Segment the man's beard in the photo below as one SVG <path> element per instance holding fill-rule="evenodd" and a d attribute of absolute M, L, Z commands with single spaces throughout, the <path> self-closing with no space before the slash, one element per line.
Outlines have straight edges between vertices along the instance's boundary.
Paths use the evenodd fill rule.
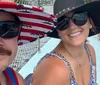
<path fill-rule="evenodd" d="M 10 57 L 12 53 L 10 50 L 6 49 L 1 46 L 0 47 L 0 55 L 3 56 L 1 55 L 6 55 L 6 57 L 9 56 Z M 1 72 L 7 67 L 5 66 L 4 68 L 0 68 L 0 72 Z"/>

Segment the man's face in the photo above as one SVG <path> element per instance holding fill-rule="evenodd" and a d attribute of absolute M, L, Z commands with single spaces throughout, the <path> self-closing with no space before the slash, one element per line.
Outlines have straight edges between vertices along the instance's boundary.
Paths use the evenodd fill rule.
<path fill-rule="evenodd" d="M 1 38 L 0 36 L 0 71 L 3 71 L 7 66 L 8 68 L 9 63 L 10 65 L 11 63 L 14 59 L 16 55 L 17 51 L 18 44 L 17 46 L 18 42 L 17 44 L 18 36 L 17 36 L 13 38 Z M 15 21 L 14 17 L 10 14 L 5 12 L 0 12 L 0 22 L 3 21 Z M 5 28 L 4 27 L 4 29 L 5 29 Z M 2 30 L 1 29 L 1 31 L 2 31 Z"/>

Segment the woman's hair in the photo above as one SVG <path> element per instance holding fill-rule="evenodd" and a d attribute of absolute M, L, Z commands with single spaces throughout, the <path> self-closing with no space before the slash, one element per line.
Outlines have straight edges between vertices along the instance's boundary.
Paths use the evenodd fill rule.
<path fill-rule="evenodd" d="M 90 22 L 92 26 L 91 30 L 90 28 L 91 33 L 96 34 L 97 34 L 99 29 L 96 25 L 95 27 L 95 24 L 92 18 L 90 16 L 89 18 Z"/>

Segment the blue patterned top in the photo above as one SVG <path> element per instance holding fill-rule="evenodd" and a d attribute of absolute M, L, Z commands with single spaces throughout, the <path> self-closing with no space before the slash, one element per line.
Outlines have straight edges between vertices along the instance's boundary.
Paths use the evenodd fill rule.
<path fill-rule="evenodd" d="M 66 65 L 69 69 L 70 71 L 70 85 L 78 85 L 78 84 L 75 80 L 73 71 L 72 70 L 71 66 L 67 59 L 63 58 L 65 57 L 61 55 L 61 54 L 53 52 L 49 53 L 48 54 L 44 57 L 42 58 L 38 64 L 45 58 L 46 58 L 46 56 L 49 57 L 47 56 L 52 57 L 52 56 L 60 58 Z M 90 80 L 90 84 L 88 85 L 96 85 L 95 72 L 95 67 L 92 63 L 92 57 L 87 45 L 85 45 L 85 48 L 87 52 L 89 58 L 90 64 L 92 70 Z"/>

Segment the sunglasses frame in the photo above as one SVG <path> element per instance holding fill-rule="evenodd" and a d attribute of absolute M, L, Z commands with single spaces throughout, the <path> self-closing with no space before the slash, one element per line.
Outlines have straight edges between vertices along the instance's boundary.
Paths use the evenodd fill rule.
<path fill-rule="evenodd" d="M 11 38 L 15 37 L 19 34 L 21 26 L 22 25 L 15 21 L 0 21 L 0 31 L 1 29 L 0 33 L 0 37 L 3 38 Z"/>
<path fill-rule="evenodd" d="M 65 15 L 62 16 L 62 17 L 58 18 L 58 22 L 57 22 L 57 28 L 60 31 L 66 30 L 69 27 L 69 24 L 70 24 L 70 18 L 75 25 L 77 25 L 77 26 L 83 26 L 87 21 L 88 20 L 88 12 L 87 11 L 84 11 L 84 12 L 76 12 L 71 17 L 68 17 Z M 80 22 L 76 23 L 74 19 L 76 19 L 76 21 L 80 21 L 76 19 L 76 18 L 80 16 L 81 17 L 83 15 L 85 17 L 79 18 L 82 19 L 82 18 L 86 18 L 84 19 L 84 22 L 81 23 Z M 77 17 L 74 16 L 77 16 Z M 73 18 L 75 18 L 73 19 Z M 77 15 L 78 15 L 78 16 Z"/>

